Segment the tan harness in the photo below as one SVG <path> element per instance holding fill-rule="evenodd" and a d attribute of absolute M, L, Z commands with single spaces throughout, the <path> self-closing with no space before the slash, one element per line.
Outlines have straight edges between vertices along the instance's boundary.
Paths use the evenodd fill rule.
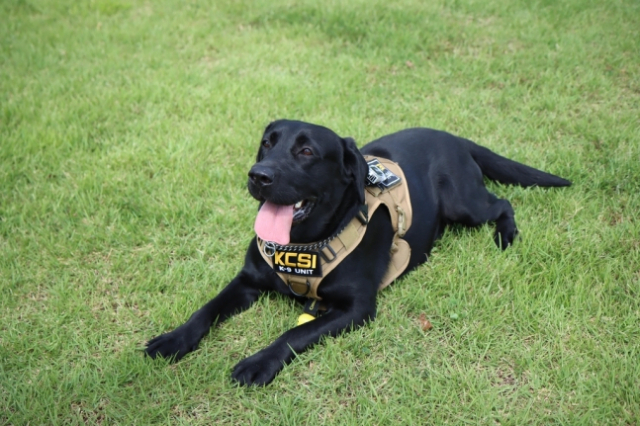
<path fill-rule="evenodd" d="M 372 217 L 373 214 L 380 205 L 385 205 L 389 212 L 393 229 L 395 233 L 390 251 L 391 257 L 385 274 L 380 284 L 379 289 L 386 287 L 404 271 L 409 263 L 411 251 L 409 244 L 402 238 L 410 227 L 412 222 L 412 211 L 408 186 L 403 172 L 397 163 L 379 157 L 365 156 L 366 161 L 376 158 L 383 166 L 387 168 L 400 178 L 400 182 L 391 188 L 382 190 L 376 186 L 365 186 L 365 203 L 368 208 L 368 217 Z M 312 244 L 291 244 L 282 247 L 282 251 L 294 253 L 312 249 L 318 252 L 321 265 L 322 276 L 303 276 L 278 272 L 279 277 L 286 283 L 294 294 L 317 300 L 322 300 L 316 292 L 322 280 L 326 276 L 358 246 L 364 236 L 367 226 L 367 219 L 357 215 L 343 230 L 328 242 Z M 275 255 L 284 256 L 275 248 L 271 248 L 261 239 L 257 238 L 258 246 L 261 254 L 267 263 L 271 264 Z"/>

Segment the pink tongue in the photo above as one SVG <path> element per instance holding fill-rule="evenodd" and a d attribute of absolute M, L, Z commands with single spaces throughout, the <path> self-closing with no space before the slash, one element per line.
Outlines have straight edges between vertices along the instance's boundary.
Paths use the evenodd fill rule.
<path fill-rule="evenodd" d="M 290 232 L 293 219 L 294 205 L 283 206 L 285 205 L 277 205 L 266 201 L 259 211 L 254 225 L 254 229 L 259 238 L 265 241 L 271 241 L 281 245 L 285 245 L 289 243 L 290 239 Z"/>

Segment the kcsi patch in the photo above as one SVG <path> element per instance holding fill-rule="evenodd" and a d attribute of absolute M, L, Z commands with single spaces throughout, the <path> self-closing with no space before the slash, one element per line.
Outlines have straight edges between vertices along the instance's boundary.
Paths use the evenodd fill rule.
<path fill-rule="evenodd" d="M 274 272 L 303 276 L 322 277 L 321 265 L 318 253 L 312 251 L 290 252 L 276 250 L 272 258 Z"/>

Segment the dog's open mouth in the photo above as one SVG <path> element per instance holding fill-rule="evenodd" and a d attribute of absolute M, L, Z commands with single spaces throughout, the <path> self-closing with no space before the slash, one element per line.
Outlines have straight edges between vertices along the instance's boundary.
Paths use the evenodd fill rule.
<path fill-rule="evenodd" d="M 303 221 L 308 217 L 310 213 L 314 206 L 314 202 L 310 200 L 301 200 L 294 205 L 293 219 L 292 224 L 294 225 Z"/>
<path fill-rule="evenodd" d="M 265 241 L 270 241 L 282 245 L 289 244 L 291 227 L 305 220 L 312 211 L 315 204 L 314 200 L 308 199 L 299 201 L 292 205 L 284 205 L 276 204 L 267 200 L 263 204 L 258 213 L 254 226 L 255 231 L 259 238 Z"/>

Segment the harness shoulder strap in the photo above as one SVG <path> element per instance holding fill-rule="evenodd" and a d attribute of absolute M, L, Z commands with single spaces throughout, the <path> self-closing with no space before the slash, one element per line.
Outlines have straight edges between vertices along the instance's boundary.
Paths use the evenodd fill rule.
<path fill-rule="evenodd" d="M 405 271 L 409 263 L 411 255 L 411 249 L 408 243 L 402 238 L 411 226 L 413 216 L 408 185 L 404 173 L 398 164 L 390 160 L 378 157 L 365 156 L 366 162 L 376 157 L 382 165 L 390 170 L 400 178 L 402 183 L 382 192 L 379 187 L 372 186 L 368 186 L 366 195 L 370 194 L 386 206 L 389 212 L 393 229 L 395 232 L 390 253 L 391 255 L 387 270 L 379 286 L 379 290 L 386 287 Z"/>

